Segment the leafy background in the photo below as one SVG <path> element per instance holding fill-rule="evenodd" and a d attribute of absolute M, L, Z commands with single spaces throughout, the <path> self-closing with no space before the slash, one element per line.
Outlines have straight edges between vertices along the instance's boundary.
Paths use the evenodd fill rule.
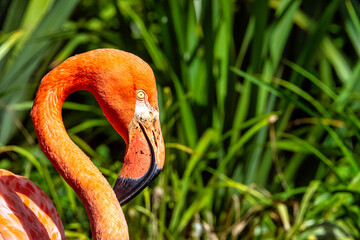
<path fill-rule="evenodd" d="M 44 0 L 1 0 L 0 8 L 0 167 L 28 177 L 38 185 L 51 197 L 63 221 L 68 239 L 90 239 L 91 235 L 87 216 L 80 200 L 54 169 L 39 148 L 29 115 L 36 90 L 41 78 L 50 70 L 69 56 L 97 48 L 116 48 L 131 52 L 141 57 L 151 65 L 157 78 L 161 119 L 166 146 L 166 166 L 156 181 L 123 208 L 127 218 L 131 239 L 360 239 L 360 176 L 359 172 L 360 130 L 360 6 L 357 0 L 192 0 L 162 1 L 98 0 L 66 1 Z M 88 92 L 80 92 L 70 96 L 64 106 L 63 117 L 70 136 L 93 160 L 112 185 L 121 167 L 125 146 L 118 134 L 108 124 L 94 98 Z"/>

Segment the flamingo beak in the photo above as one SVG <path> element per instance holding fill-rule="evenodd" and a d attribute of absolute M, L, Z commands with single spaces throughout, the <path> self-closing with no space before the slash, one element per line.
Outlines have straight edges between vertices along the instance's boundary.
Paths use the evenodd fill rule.
<path fill-rule="evenodd" d="M 145 187 L 149 185 L 152 180 L 154 180 L 163 168 L 165 155 L 164 145 L 159 118 L 159 112 L 149 104 L 149 103 L 145 94 L 143 99 L 137 99 L 135 109 L 134 117 L 128 127 L 129 137 L 129 141 L 125 155 L 123 167 L 116 181 L 113 189 L 121 206 L 123 206 L 142 191 Z"/>

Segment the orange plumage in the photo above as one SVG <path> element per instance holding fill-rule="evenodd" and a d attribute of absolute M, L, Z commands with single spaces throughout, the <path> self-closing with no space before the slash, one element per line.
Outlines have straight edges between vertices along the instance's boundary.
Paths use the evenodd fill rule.
<path fill-rule="evenodd" d="M 154 179 L 162 168 L 164 163 L 164 146 L 159 122 L 155 79 L 151 68 L 143 61 L 135 55 L 114 49 L 99 49 L 71 57 L 45 76 L 41 82 L 31 113 L 36 133 L 42 150 L 64 179 L 76 192 L 85 206 L 91 226 L 92 234 L 94 239 L 128 239 L 127 225 L 119 203 L 124 204 L 132 198 Z M 93 165 L 91 161 L 72 141 L 67 134 L 62 120 L 61 111 L 63 103 L 69 94 L 79 90 L 86 90 L 92 92 L 110 123 L 127 143 L 127 153 L 123 168 L 113 190 L 97 168 Z M 47 239 L 64 239 L 64 232 L 59 217 L 49 199 L 42 191 L 27 179 L 13 174 L 5 170 L 0 170 L 0 209 L 4 214 L 0 215 L 0 239 L 40 239 L 40 235 Z M 140 90 L 147 98 L 137 99 L 137 95 Z M 133 154 L 133 149 L 146 155 Z M 28 222 L 36 222 L 31 227 Z"/>
<path fill-rule="evenodd" d="M 6 170 L 0 169 L 0 236 L 4 239 L 40 239 L 47 235 L 52 239 L 64 239 L 64 229 L 59 216 L 54 206 L 51 201 L 45 193 L 31 181 L 24 177 L 16 175 Z"/>

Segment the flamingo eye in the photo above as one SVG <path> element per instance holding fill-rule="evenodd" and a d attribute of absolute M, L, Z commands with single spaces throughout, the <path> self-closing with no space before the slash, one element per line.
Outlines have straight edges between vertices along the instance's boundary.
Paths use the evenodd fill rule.
<path fill-rule="evenodd" d="M 136 96 L 138 100 L 144 100 L 146 96 L 146 93 L 142 90 L 137 90 L 137 95 Z"/>

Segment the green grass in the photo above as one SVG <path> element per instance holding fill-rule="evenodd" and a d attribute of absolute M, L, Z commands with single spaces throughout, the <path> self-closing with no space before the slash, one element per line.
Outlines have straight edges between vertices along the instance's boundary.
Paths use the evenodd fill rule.
<path fill-rule="evenodd" d="M 200 1 L 128 1 L 112 0 L 68 2 L 45 0 L 40 3 L 34 0 L 25 5 L 23 1 L 4 1 L 0 7 L 0 166 L 30 178 L 51 197 L 61 216 L 69 239 L 89 239 L 90 227 L 81 201 L 56 172 L 39 148 L 29 116 L 29 112 L 36 88 L 46 72 L 71 55 L 98 48 L 111 47 L 135 53 L 149 63 L 153 69 L 157 80 L 161 119 L 166 148 L 166 166 L 154 183 L 124 208 L 129 227 L 130 235 L 133 239 L 317 239 L 360 239 L 360 210 L 358 201 L 360 194 L 360 81 L 360 4 L 354 0 L 311 1 L 307 0 L 274 0 L 238 1 L 222 0 Z M 90 94 L 82 92 L 71 95 L 64 107 L 64 121 L 72 140 L 85 151 L 113 185 L 120 167 L 125 148 L 121 139 L 103 117 L 95 100 Z"/>

